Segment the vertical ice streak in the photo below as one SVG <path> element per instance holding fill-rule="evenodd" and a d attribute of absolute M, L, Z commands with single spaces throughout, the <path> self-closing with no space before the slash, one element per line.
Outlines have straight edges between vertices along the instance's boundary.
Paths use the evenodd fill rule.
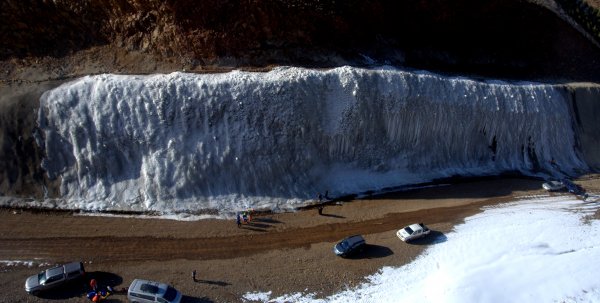
<path fill-rule="evenodd" d="M 326 71 L 291 68 L 279 68 L 267 73 L 232 72 L 224 74 L 202 75 L 175 73 L 167 75 L 135 76 L 105 75 L 85 77 L 47 92 L 42 96 L 39 123 L 44 134 L 46 155 L 43 165 L 51 178 L 61 177 L 63 197 L 86 207 L 144 210 L 195 210 L 212 208 L 232 210 L 248 207 L 291 208 L 326 189 L 333 194 L 364 191 L 416 182 L 453 175 L 481 175 L 512 171 L 520 171 L 527 174 L 548 173 L 570 173 L 587 168 L 578 150 L 566 93 L 563 88 L 531 83 L 485 82 L 384 68 L 371 70 L 343 67 Z"/>

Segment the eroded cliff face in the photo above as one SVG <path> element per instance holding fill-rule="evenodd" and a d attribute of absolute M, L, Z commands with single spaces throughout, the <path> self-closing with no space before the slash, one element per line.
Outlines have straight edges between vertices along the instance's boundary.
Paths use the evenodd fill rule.
<path fill-rule="evenodd" d="M 497 78 L 535 78 L 597 81 L 600 77 L 600 52 L 597 46 L 547 8 L 526 1 L 512 0 L 478 1 L 474 0 L 436 1 L 411 0 L 407 1 L 321 1 L 317 0 L 243 1 L 208 0 L 204 1 L 148 1 L 126 0 L 70 1 L 18 1 L 8 0 L 1 3 L 0 18 L 1 39 L 0 58 L 13 63 L 3 68 L 9 71 L 38 62 L 48 56 L 57 58 L 74 57 L 92 71 L 105 72 L 101 67 L 108 66 L 114 71 L 136 73 L 154 69 L 160 71 L 182 69 L 195 70 L 224 67 L 287 65 L 330 67 L 344 65 L 390 64 L 452 73 L 481 75 Z M 130 53 L 140 53 L 142 64 L 127 64 Z M 91 50 L 93 60 L 80 60 L 78 53 Z M 21 62 L 14 58 L 30 60 Z"/>

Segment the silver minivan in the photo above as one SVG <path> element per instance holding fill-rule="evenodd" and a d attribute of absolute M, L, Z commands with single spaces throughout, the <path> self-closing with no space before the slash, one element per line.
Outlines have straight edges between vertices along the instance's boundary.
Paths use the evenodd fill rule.
<path fill-rule="evenodd" d="M 163 283 L 139 279 L 135 279 L 128 289 L 128 300 L 133 303 L 153 303 L 157 302 L 162 303 L 180 303 L 182 296 L 182 294 L 174 288 L 168 285 Z"/>

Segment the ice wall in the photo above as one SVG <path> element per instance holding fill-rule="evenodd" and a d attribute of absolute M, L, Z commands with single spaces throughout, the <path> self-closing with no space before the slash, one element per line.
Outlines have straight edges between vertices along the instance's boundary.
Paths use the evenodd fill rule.
<path fill-rule="evenodd" d="M 424 73 L 407 72 L 390 68 L 366 69 L 343 67 L 325 71 L 294 68 L 279 68 L 267 73 L 234 72 L 204 75 L 179 73 L 144 76 L 102 75 L 85 77 L 49 91 L 42 96 L 39 123 L 46 155 L 43 165 L 51 178 L 61 177 L 61 191 L 66 201 L 79 208 L 96 209 L 191 211 L 204 209 L 283 208 L 298 206 L 327 189 L 331 195 L 356 192 L 424 181 L 452 175 L 483 175 L 517 170 L 528 174 L 545 173 L 568 173 L 587 168 L 578 150 L 568 99 L 564 89 L 530 83 L 483 82 Z"/>

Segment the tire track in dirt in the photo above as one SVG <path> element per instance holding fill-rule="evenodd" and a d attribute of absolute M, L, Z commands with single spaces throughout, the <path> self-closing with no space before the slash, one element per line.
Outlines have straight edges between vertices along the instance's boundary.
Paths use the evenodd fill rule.
<path fill-rule="evenodd" d="M 196 260 L 229 259 L 279 249 L 290 249 L 309 246 L 313 243 L 334 242 L 351 234 L 373 234 L 397 229 L 405 225 L 416 222 L 425 222 L 431 224 L 446 222 L 457 222 L 467 216 L 477 213 L 485 202 L 455 207 L 428 209 L 411 212 L 389 214 L 382 218 L 364 221 L 326 224 L 303 228 L 292 228 L 276 232 L 268 231 L 258 234 L 240 235 L 220 237 L 192 238 L 158 237 L 145 236 L 141 237 L 116 237 L 112 236 L 94 237 L 85 236 L 79 237 L 29 238 L 8 238 L 0 239 L 0 257 L 6 259 L 17 258 L 46 258 L 60 260 L 83 259 L 97 261 L 122 261 L 167 260 L 181 259 Z M 496 198 L 493 203 L 499 203 Z"/>

